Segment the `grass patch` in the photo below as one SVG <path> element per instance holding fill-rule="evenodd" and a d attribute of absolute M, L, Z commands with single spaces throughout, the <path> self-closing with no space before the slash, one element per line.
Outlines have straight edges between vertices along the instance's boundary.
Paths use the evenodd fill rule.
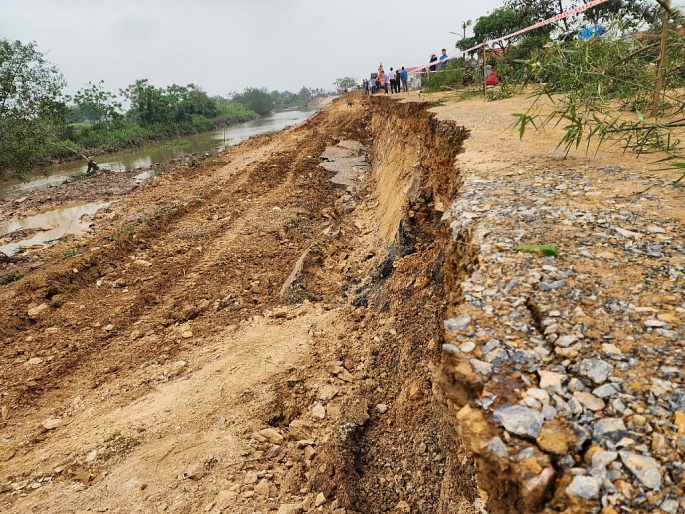
<path fill-rule="evenodd" d="M 66 260 L 71 258 L 77 255 L 78 253 L 78 251 L 76 249 L 72 248 L 73 249 L 69 249 L 64 255 L 62 260 Z"/>
<path fill-rule="evenodd" d="M 15 282 L 24 277 L 20 274 L 16 272 L 13 272 L 1 278 L 0 279 L 0 285 L 7 285 L 11 283 Z"/>
<path fill-rule="evenodd" d="M 158 217 L 165 215 L 173 211 L 175 209 L 172 207 L 168 207 L 170 208 L 161 208 L 156 210 L 155 212 L 155 216 Z"/>
<path fill-rule="evenodd" d="M 166 149 L 170 149 L 179 147 L 183 147 L 191 145 L 191 142 L 188 140 L 172 140 L 160 146 L 150 148 L 151 150 Z"/>
<path fill-rule="evenodd" d="M 110 235 L 106 237 L 109 242 L 113 242 L 117 240 L 120 236 L 124 235 L 125 233 L 133 231 L 133 227 L 131 226 L 126 226 L 121 229 L 110 234 Z"/>

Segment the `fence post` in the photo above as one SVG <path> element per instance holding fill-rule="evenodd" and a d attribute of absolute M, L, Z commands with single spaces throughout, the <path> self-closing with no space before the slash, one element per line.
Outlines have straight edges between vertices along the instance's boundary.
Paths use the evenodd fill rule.
<path fill-rule="evenodd" d="M 668 28 L 670 16 L 669 15 L 671 0 L 663 0 L 664 3 L 662 17 L 662 33 L 659 57 L 657 63 L 655 86 L 651 113 L 654 118 L 657 115 L 662 96 L 663 80 L 663 73 L 666 59 L 666 55 L 668 43 Z"/>
<path fill-rule="evenodd" d="M 483 43 L 483 71 L 484 75 L 483 82 L 483 87 L 484 97 L 487 96 L 487 82 L 486 61 L 486 57 L 487 43 L 485 40 Z"/>

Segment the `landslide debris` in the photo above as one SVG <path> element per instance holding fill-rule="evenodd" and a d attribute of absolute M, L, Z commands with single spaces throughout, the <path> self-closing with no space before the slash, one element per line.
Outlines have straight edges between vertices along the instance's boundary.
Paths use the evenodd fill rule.
<path fill-rule="evenodd" d="M 96 508 L 124 512 L 327 512 L 336 514 L 370 512 L 477 512 L 478 500 L 471 461 L 457 440 L 442 396 L 435 397 L 434 370 L 440 356 L 444 313 L 443 234 L 439 218 L 456 178 L 454 162 L 468 133 L 454 124 L 439 124 L 423 105 L 359 99 L 350 106 L 337 101 L 305 123 L 279 136 L 249 141 L 203 163 L 164 174 L 94 218 L 94 234 L 27 254 L 22 280 L 4 287 L 0 309 L 2 420 L 0 504 L 6 512 L 63 512 Z M 357 153 L 352 185 L 333 182 L 334 173 L 325 169 L 329 147 Z M 63 259 L 68 247 L 76 246 L 76 255 Z"/>

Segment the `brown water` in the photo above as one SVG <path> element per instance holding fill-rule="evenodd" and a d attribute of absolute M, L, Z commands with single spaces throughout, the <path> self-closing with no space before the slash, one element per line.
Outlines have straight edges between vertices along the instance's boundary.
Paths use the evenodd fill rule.
<path fill-rule="evenodd" d="M 161 148 L 168 140 L 157 142 L 128 151 L 116 152 L 95 157 L 100 167 L 122 172 L 147 167 L 153 164 L 180 158 L 190 158 L 194 155 L 202 156 L 205 152 L 213 153 L 220 151 L 229 146 L 237 144 L 253 136 L 268 132 L 281 130 L 287 126 L 298 124 L 310 117 L 315 111 L 311 110 L 299 111 L 281 112 L 225 128 L 186 136 L 178 138 L 190 142 L 187 146 Z M 38 189 L 60 184 L 74 176 L 85 172 L 87 167 L 83 161 L 75 161 L 51 167 L 49 176 L 38 173 L 30 177 L 28 182 L 12 181 L 0 182 L 0 197 L 18 194 L 26 194 Z M 148 177 L 138 176 L 133 179 L 141 181 Z"/>
<path fill-rule="evenodd" d="M 44 244 L 58 239 L 67 234 L 77 235 L 86 231 L 89 225 L 80 219 L 85 215 L 92 215 L 102 208 L 110 205 L 110 203 L 89 203 L 63 207 L 21 219 L 0 223 L 0 237 L 15 231 L 23 229 L 36 229 L 41 230 L 28 239 L 0 246 L 0 252 L 10 256 L 20 247 L 28 247 L 33 245 Z"/>

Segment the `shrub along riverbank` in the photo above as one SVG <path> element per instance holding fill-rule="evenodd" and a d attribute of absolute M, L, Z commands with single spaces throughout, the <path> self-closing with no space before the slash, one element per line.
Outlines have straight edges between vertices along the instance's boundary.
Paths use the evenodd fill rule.
<path fill-rule="evenodd" d="M 149 142 L 212 130 L 252 120 L 258 117 L 256 113 L 243 107 L 239 104 L 225 106 L 221 114 L 212 118 L 208 118 L 201 115 L 192 115 L 188 121 L 176 122 L 155 123 L 148 126 L 141 126 L 137 124 L 123 121 L 108 126 L 93 124 L 80 124 L 70 126 L 66 134 L 67 138 L 61 142 L 70 148 L 65 148 L 61 143 L 51 147 L 40 159 L 42 164 L 47 164 L 52 161 L 66 161 L 80 158 L 76 151 L 92 157 L 96 157 L 103 154 L 141 146 Z"/>
<path fill-rule="evenodd" d="M 228 98 L 217 96 L 210 97 L 200 86 L 193 84 L 158 87 L 141 78 L 118 93 L 106 90 L 103 82 L 89 83 L 72 97 L 64 93 L 66 83 L 56 66 L 49 63 L 33 43 L 25 44 L 0 37 L 0 153 L 0 177 L 25 178 L 38 167 L 48 166 L 56 161 L 97 157 L 101 154 L 134 147 L 150 142 L 211 130 L 247 121 L 276 110 L 306 105 L 313 98 L 326 95 L 325 91 L 303 87 L 299 93 L 269 91 L 265 88 L 247 88 L 243 93 L 231 93 Z"/>

